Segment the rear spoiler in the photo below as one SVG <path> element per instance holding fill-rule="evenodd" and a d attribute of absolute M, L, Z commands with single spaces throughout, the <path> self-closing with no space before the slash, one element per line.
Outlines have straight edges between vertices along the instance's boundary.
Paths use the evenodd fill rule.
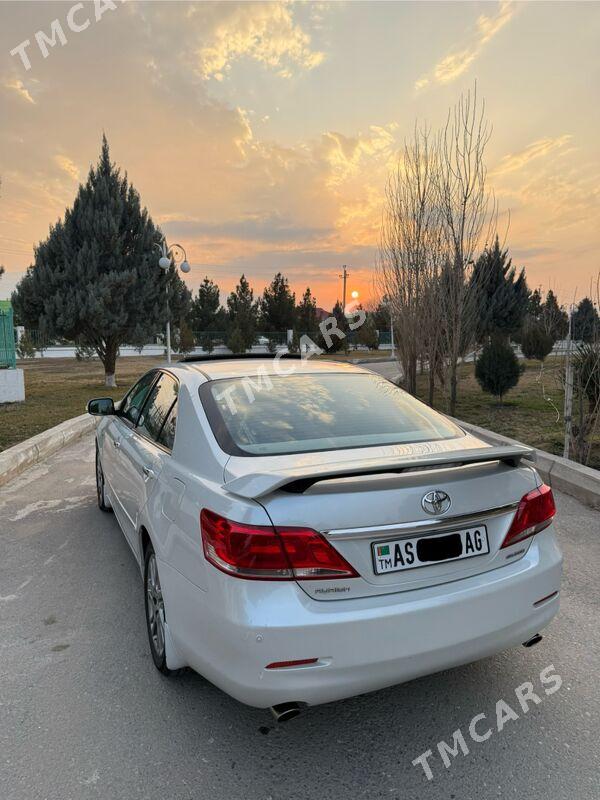
<path fill-rule="evenodd" d="M 284 487 L 287 492 L 302 493 L 319 481 L 371 475 L 396 473 L 429 467 L 435 468 L 454 467 L 470 464 L 498 461 L 514 467 L 523 459 L 535 462 L 535 449 L 516 445 L 510 446 L 486 447 L 415 456 L 378 458 L 362 461 L 353 468 L 350 463 L 339 463 L 301 466 L 270 472 L 258 472 L 241 476 L 223 484 L 222 488 L 228 492 L 247 499 L 257 499 Z"/>

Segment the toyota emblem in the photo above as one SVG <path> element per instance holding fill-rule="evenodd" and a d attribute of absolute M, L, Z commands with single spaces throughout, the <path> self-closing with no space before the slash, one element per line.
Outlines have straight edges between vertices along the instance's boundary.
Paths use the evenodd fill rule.
<path fill-rule="evenodd" d="M 432 490 L 423 496 L 421 503 L 423 510 L 430 514 L 441 514 L 447 512 L 451 506 L 451 498 L 447 493 L 441 490 Z"/>

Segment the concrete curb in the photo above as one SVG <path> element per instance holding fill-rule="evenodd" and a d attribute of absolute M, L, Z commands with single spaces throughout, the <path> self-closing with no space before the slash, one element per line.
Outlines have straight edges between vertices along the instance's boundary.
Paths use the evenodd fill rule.
<path fill-rule="evenodd" d="M 385 357 L 359 358 L 351 360 L 350 363 L 358 365 L 372 363 L 382 363 L 393 362 L 398 359 L 388 356 Z"/>
<path fill-rule="evenodd" d="M 536 448 L 536 460 L 534 465 L 545 482 L 556 489 L 574 497 L 586 505 L 596 509 L 600 509 L 600 471 L 579 464 L 570 460 L 549 453 Z M 516 444 L 522 445 L 523 443 L 460 420 L 453 420 L 471 434 L 491 444 L 497 445 Z"/>
<path fill-rule="evenodd" d="M 28 439 L 0 453 L 0 486 L 8 482 L 31 466 L 60 449 L 67 444 L 79 438 L 89 431 L 94 429 L 96 421 L 93 417 L 86 413 L 62 423 Z"/>

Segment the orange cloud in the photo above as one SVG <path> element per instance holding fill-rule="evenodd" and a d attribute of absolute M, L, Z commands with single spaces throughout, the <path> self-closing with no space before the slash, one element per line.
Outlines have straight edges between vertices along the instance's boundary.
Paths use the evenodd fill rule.
<path fill-rule="evenodd" d="M 292 76 L 294 68 L 310 70 L 319 65 L 324 59 L 324 53 L 312 49 L 310 36 L 294 21 L 293 8 L 290 4 L 279 2 L 267 2 L 225 6 L 223 17 L 209 34 L 207 42 L 197 51 L 199 70 L 203 78 L 222 80 L 233 62 L 246 57 L 276 70 L 281 77 L 287 78 Z"/>
<path fill-rule="evenodd" d="M 455 80 L 467 71 L 471 65 L 481 54 L 486 46 L 507 23 L 511 20 L 515 13 L 515 4 L 509 0 L 503 0 L 500 4 L 496 14 L 488 15 L 483 14 L 478 18 L 475 30 L 471 35 L 467 44 L 451 52 L 438 62 L 431 72 L 418 79 L 415 84 L 415 89 L 420 92 L 432 83 L 446 84 Z"/>
<path fill-rule="evenodd" d="M 569 133 L 555 138 L 546 137 L 533 142 L 521 151 L 513 154 L 509 154 L 504 157 L 499 164 L 490 174 L 490 176 L 498 176 L 519 170 L 527 165 L 532 161 L 546 156 L 555 151 L 564 147 L 573 139 Z"/>
<path fill-rule="evenodd" d="M 4 88 L 16 92 L 22 99 L 31 104 L 35 105 L 37 103 L 24 84 L 22 80 L 15 78 L 10 78 L 5 80 L 4 84 Z"/>
<path fill-rule="evenodd" d="M 54 161 L 62 171 L 72 179 L 79 182 L 80 176 L 79 169 L 71 159 L 61 154 L 54 156 Z"/>

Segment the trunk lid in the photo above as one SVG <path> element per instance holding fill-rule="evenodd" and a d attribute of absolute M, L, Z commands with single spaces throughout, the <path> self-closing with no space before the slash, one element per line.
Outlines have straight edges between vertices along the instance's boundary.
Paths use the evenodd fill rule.
<path fill-rule="evenodd" d="M 253 497 L 263 505 L 274 525 L 308 527 L 321 532 L 359 574 L 359 578 L 298 582 L 303 590 L 315 599 L 330 600 L 371 596 L 433 586 L 491 570 L 523 554 L 528 546 L 500 549 L 520 498 L 537 485 L 535 471 L 519 463 L 520 457 L 532 454 L 527 448 L 491 448 L 472 436 L 466 435 L 457 439 L 412 445 L 390 446 L 261 458 L 259 470 L 255 458 L 232 457 L 226 465 L 224 488 L 247 497 Z M 428 563 L 414 568 L 376 574 L 374 563 L 374 545 L 428 538 L 468 530 L 481 530 L 484 525 L 489 545 L 489 552 L 462 559 Z M 440 513 L 427 513 L 422 500 L 431 491 L 445 492 L 451 500 L 450 508 Z"/>

